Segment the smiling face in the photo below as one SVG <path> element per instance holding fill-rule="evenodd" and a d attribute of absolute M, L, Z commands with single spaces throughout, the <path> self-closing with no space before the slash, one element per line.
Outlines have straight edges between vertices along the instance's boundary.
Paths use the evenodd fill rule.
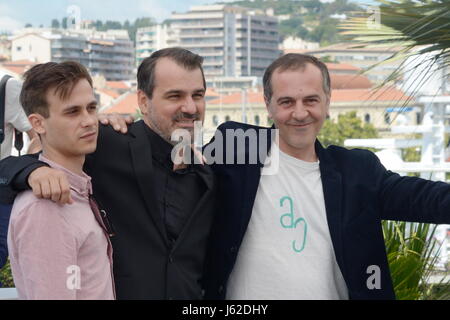
<path fill-rule="evenodd" d="M 97 107 L 97 102 L 94 95 L 92 87 L 86 79 L 82 79 L 77 82 L 69 96 L 63 100 L 53 87 L 46 92 L 46 100 L 48 105 L 49 117 L 46 118 L 39 114 L 32 114 L 29 118 L 35 130 L 40 134 L 43 147 L 44 156 L 56 160 L 63 165 L 74 159 L 84 159 L 84 155 L 94 152 L 96 149 L 98 132 Z"/>
<path fill-rule="evenodd" d="M 315 144 L 316 138 L 329 112 L 330 96 L 324 92 L 322 74 L 319 68 L 307 62 L 304 68 L 290 69 L 280 72 L 276 69 L 272 76 L 271 83 L 273 93 L 270 101 L 266 101 L 269 115 L 274 121 L 276 128 L 279 129 L 280 136 L 279 143 L 280 150 L 294 157 L 310 162 L 317 161 L 317 157 L 315 151 Z"/>
<path fill-rule="evenodd" d="M 172 133 L 178 129 L 187 129 L 192 135 L 194 128 L 194 121 L 204 121 L 205 105 L 205 89 L 203 79 L 203 75 L 200 68 L 189 70 L 178 64 L 173 60 L 169 58 L 162 58 L 158 60 L 155 69 L 155 85 L 151 99 L 141 90 L 138 91 L 138 96 L 139 104 L 145 123 L 165 140 L 172 143 L 171 138 Z"/>

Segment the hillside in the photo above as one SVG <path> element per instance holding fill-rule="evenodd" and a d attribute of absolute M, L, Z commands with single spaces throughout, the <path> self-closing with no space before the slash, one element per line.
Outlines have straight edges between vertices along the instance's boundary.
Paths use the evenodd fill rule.
<path fill-rule="evenodd" d="M 235 1 L 231 2 L 227 1 L 226 4 L 237 5 L 245 7 L 266 10 L 270 8 L 274 9 L 274 14 L 282 19 L 279 30 L 282 37 L 295 36 L 308 41 L 319 42 L 323 45 L 327 45 L 340 42 L 341 39 L 336 28 L 341 18 L 345 16 L 349 16 L 351 12 L 364 10 L 363 8 L 347 0 L 336 0 L 332 2 L 323 3 L 318 0 L 246 0 L 244 1 Z"/>

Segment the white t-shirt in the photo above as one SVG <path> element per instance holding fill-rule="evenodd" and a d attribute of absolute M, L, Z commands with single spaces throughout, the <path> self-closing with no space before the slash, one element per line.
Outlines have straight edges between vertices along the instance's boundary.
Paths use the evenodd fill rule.
<path fill-rule="evenodd" d="M 22 86 L 21 82 L 15 79 L 11 78 L 8 82 L 6 86 L 5 115 L 5 138 L 3 142 L 0 147 L 0 160 L 7 157 L 11 154 L 13 139 L 13 127 L 20 131 L 25 132 L 31 130 L 32 128 L 24 111 L 20 103 L 20 94 Z M 0 81 L 5 74 L 0 73 Z"/>
<path fill-rule="evenodd" d="M 325 300 L 348 299 L 348 291 L 343 277 L 336 260 L 327 220 L 319 163 L 310 163 L 299 160 L 284 153 L 274 144 L 263 170 L 267 170 L 267 164 L 273 157 L 274 152 L 279 152 L 279 172 L 274 175 L 262 175 L 254 205 L 252 215 L 227 287 L 227 300 L 305 300 L 314 299 Z"/>

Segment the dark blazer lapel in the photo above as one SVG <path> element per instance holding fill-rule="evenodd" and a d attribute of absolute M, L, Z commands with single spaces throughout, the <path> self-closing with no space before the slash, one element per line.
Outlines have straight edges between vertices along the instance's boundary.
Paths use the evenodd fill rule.
<path fill-rule="evenodd" d="M 275 129 L 274 125 L 271 129 L 267 128 L 263 128 L 263 130 L 267 130 L 267 152 L 259 158 L 260 152 L 260 146 L 259 135 L 258 138 L 258 144 L 257 148 L 258 156 L 258 163 L 253 165 L 249 164 L 245 165 L 244 180 L 243 182 L 244 186 L 244 200 L 242 204 L 241 211 L 243 213 L 241 217 L 241 230 L 242 234 L 246 232 L 251 216 L 261 177 L 261 171 L 264 167 L 264 163 L 271 149 L 272 140 L 273 138 L 271 134 L 273 129 Z M 249 151 L 250 149 L 247 145 L 246 152 L 246 161 L 249 161 Z"/>
<path fill-rule="evenodd" d="M 129 142 L 135 175 L 143 198 L 145 202 L 148 213 L 153 221 L 165 242 L 167 245 L 168 241 L 165 227 L 157 199 L 155 198 L 154 185 L 152 175 L 153 169 L 151 147 L 145 128 L 145 123 L 141 121 L 130 128 L 130 133 L 136 138 Z"/>
<path fill-rule="evenodd" d="M 345 271 L 343 263 L 344 259 L 343 260 L 342 227 L 342 177 L 340 173 L 337 169 L 332 159 L 327 152 L 322 146 L 318 140 L 316 143 L 316 152 L 319 158 L 322 184 L 328 224 L 336 258 L 342 272 L 343 274 Z"/>

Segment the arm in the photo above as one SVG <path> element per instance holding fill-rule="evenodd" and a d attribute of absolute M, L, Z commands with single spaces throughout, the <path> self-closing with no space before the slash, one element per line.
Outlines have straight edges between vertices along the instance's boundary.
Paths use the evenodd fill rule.
<path fill-rule="evenodd" d="M 8 257 L 7 242 L 7 234 L 9 222 L 9 219 L 12 206 L 10 205 L 5 205 L 0 203 L 0 270 L 5 265 Z"/>
<path fill-rule="evenodd" d="M 61 204 L 72 203 L 69 185 L 65 174 L 57 170 L 48 168 L 48 165 L 38 160 L 38 155 L 28 155 L 20 157 L 10 157 L 0 161 L 0 203 L 4 203 L 8 204 L 13 203 L 14 199 L 18 192 L 32 188 L 36 197 L 41 198 L 50 199 Z M 127 128 L 126 121 L 133 121 L 132 117 L 124 118 L 117 118 L 117 116 L 112 116 L 102 119 L 112 126 L 119 125 L 119 131 Z M 89 169 L 94 158 L 94 154 L 86 156 L 85 169 Z"/>
<path fill-rule="evenodd" d="M 414 177 L 402 177 L 395 173 L 386 170 L 380 162 L 378 158 L 374 157 L 372 169 L 375 174 L 375 180 L 378 190 L 378 200 L 380 204 L 381 212 L 381 219 L 440 224 L 450 224 L 450 185 L 443 182 L 435 182 Z"/>
<path fill-rule="evenodd" d="M 9 247 L 13 266 L 19 267 L 21 280 L 23 287 L 19 289 L 26 294 L 27 298 L 35 300 L 72 300 L 76 299 L 76 291 L 67 286 L 67 282 L 71 274 L 67 272 L 71 266 L 77 266 L 78 245 L 74 234 L 69 225 L 65 220 L 56 204 L 45 201 L 39 201 L 33 203 L 11 218 L 10 237 Z"/>
<path fill-rule="evenodd" d="M 37 168 L 48 165 L 38 160 L 38 154 L 35 155 L 30 155 L 19 157 L 9 157 L 1 161 L 0 162 L 0 203 L 11 204 L 18 192 L 30 189 L 30 187 L 27 182 L 28 175 Z"/>
<path fill-rule="evenodd" d="M 28 155 L 20 157 L 10 157 L 5 159 L 0 162 L 0 203 L 7 204 L 12 204 L 17 194 L 21 191 L 32 189 L 36 197 L 41 198 L 49 199 L 60 204 L 73 203 L 70 194 L 70 187 L 65 174 L 61 171 L 49 168 L 47 164 L 38 160 L 38 155 Z"/>

